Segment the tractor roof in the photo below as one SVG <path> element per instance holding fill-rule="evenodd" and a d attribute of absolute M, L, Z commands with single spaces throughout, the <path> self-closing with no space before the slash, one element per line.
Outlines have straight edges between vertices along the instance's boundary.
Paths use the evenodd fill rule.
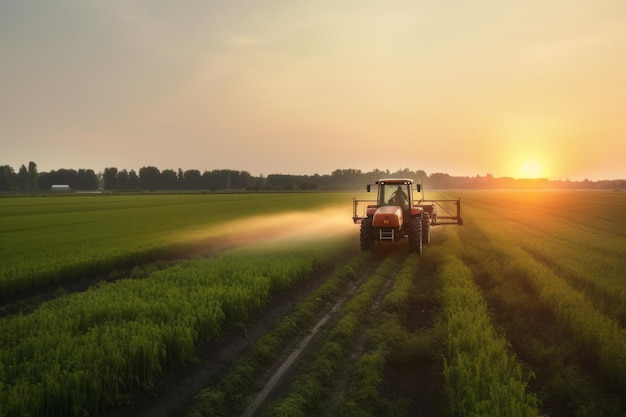
<path fill-rule="evenodd" d="M 380 185 L 389 184 L 399 184 L 397 185 L 411 184 L 414 182 L 413 179 L 407 179 L 393 178 L 390 178 L 386 179 L 380 179 L 376 181 L 376 184 L 382 184 Z"/>

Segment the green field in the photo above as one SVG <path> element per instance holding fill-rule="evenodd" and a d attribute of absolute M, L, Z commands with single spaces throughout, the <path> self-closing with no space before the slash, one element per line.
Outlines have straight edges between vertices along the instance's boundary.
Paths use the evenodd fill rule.
<path fill-rule="evenodd" d="M 208 381 L 188 410 L 190 416 L 242 414 L 258 391 L 262 376 L 283 354 L 284 347 L 299 340 L 337 302 L 334 315 L 267 404 L 262 404 L 260 415 L 284 415 L 599 416 L 626 415 L 626 231 L 626 193 L 559 191 L 466 191 L 426 197 L 461 197 L 465 226 L 437 226 L 422 256 L 410 253 L 405 241 L 357 255 L 359 226 L 351 225 L 351 194 L 182 195 L 15 198 L 0 200 L 2 215 L 2 272 L 14 298 L 47 282 L 81 279 L 81 275 L 144 263 L 141 273 L 42 303 L 27 314 L 7 315 L 0 320 L 0 416 L 97 415 L 132 398 L 136 390 L 152 390 L 167 369 L 179 369 L 194 359 L 197 348 L 233 326 L 245 328 L 249 316 L 268 307 L 269 298 L 307 281 L 322 269 L 331 271 L 322 283 L 218 377 Z M 281 245 L 270 245 L 267 230 L 254 228 L 263 217 L 231 223 L 250 216 L 252 206 L 255 216 L 307 210 L 307 216 L 295 216 L 316 230 L 295 229 L 307 237 Z M 240 223 L 256 235 L 255 242 L 218 253 L 200 250 L 213 240 L 224 240 L 227 230 L 241 235 Z M 326 212 L 312 225 L 310 220 L 326 206 L 339 203 L 348 228 L 333 237 L 327 232 L 338 223 Z M 194 257 L 152 268 L 144 262 L 193 249 Z M 51 265 L 36 255 L 40 251 L 56 261 Z"/>
<path fill-rule="evenodd" d="M 0 246 L 2 253 L 0 276 L 0 293 L 6 296 L 50 283 L 63 281 L 109 271 L 114 268 L 164 257 L 176 250 L 188 250 L 199 242 L 225 230 L 218 228 L 231 221 L 270 213 L 311 210 L 331 204 L 344 202 L 347 196 L 333 193 L 279 194 L 184 194 L 21 197 L 0 199 Z"/>

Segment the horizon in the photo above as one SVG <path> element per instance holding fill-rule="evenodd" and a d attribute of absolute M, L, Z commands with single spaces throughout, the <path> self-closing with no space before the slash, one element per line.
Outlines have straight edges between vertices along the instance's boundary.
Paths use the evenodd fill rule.
<path fill-rule="evenodd" d="M 405 169 L 470 177 L 492 175 L 496 178 L 545 178 L 556 181 L 625 179 L 626 121 L 622 115 L 626 102 L 626 5 L 622 0 L 574 3 L 562 0 L 547 3 L 534 0 L 517 4 L 487 0 L 474 4 L 444 4 L 400 1 L 296 3 L 274 0 L 258 4 L 242 0 L 225 3 L 144 1 L 77 2 L 73 0 L 19 2 L 11 0 L 0 4 L 0 45 L 4 70 L 0 83 L 0 139 L 3 145 L 2 163 L 17 169 L 33 160 L 41 172 L 62 169 L 135 169 L 151 165 L 160 169 L 237 170 L 256 175 L 325 175 L 345 165 L 366 173 L 383 165 L 392 172 Z"/>
<path fill-rule="evenodd" d="M 357 171 L 361 174 L 370 174 L 377 170 L 383 173 L 379 178 L 397 178 L 393 176 L 400 173 L 405 169 L 409 171 L 409 174 L 416 173 L 419 171 L 424 171 L 427 178 L 437 175 L 448 175 L 453 178 L 486 178 L 490 177 L 497 180 L 534 181 L 565 182 L 581 182 L 588 181 L 592 182 L 617 181 L 626 181 L 626 177 L 622 178 L 612 178 L 592 179 L 588 178 L 580 179 L 571 179 L 569 178 L 559 179 L 543 177 L 525 177 L 495 176 L 490 173 L 470 175 L 456 175 L 445 172 L 429 172 L 419 169 L 404 168 L 394 171 L 387 169 L 374 168 L 370 170 L 365 171 L 352 168 L 337 168 L 329 173 L 324 173 L 316 172 L 312 174 L 288 173 L 276 172 L 256 175 L 246 170 L 238 170 L 226 168 L 205 169 L 187 168 L 190 170 L 196 170 L 201 173 L 221 170 L 245 172 L 256 178 L 267 177 L 273 175 L 296 176 L 331 176 L 334 171 L 341 170 L 339 171 L 353 170 Z M 49 170 L 41 170 L 35 161 L 28 161 L 33 162 L 37 165 L 37 173 L 47 173 L 64 169 L 77 171 L 82 169 L 87 170 L 93 170 L 95 174 L 99 176 L 103 175 L 104 169 L 98 170 L 88 167 L 76 168 L 69 168 L 65 167 Z M 119 171 L 124 170 L 130 172 L 131 170 L 138 174 L 141 169 L 149 166 L 143 166 L 138 169 L 112 166 L 104 168 L 115 168 Z M 161 172 L 167 170 L 171 170 L 178 173 L 179 168 L 165 168 L 155 167 Z M 17 167 L 11 166 L 17 173 L 22 164 L 28 169 L 28 164 L 24 162 Z M 188 169 L 182 169 L 183 173 Z M 391 177 L 384 177 L 388 175 Z"/>

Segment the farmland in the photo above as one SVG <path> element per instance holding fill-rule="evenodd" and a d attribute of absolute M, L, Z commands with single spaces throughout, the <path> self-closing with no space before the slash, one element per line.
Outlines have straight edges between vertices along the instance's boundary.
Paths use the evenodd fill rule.
<path fill-rule="evenodd" d="M 616 192 L 535 191 L 463 191 L 461 195 L 465 227 L 435 227 L 422 256 L 409 254 L 407 242 L 379 246 L 369 253 L 358 253 L 358 226 L 350 224 L 351 193 L 204 195 L 151 195 L 7 198 L 0 200 L 3 298 L 14 304 L 50 286 L 79 282 L 96 275 L 104 281 L 76 291 L 63 291 L 18 313 L 8 308 L 0 320 L 0 416 L 255 415 L 275 416 L 316 415 L 395 415 L 623 416 L 626 412 L 626 227 L 626 194 Z M 432 195 L 427 198 L 458 197 L 454 194 Z"/>
<path fill-rule="evenodd" d="M 231 237 L 235 228 L 243 226 L 231 224 L 233 220 L 272 213 L 312 209 L 326 205 L 342 202 L 342 195 L 330 194 L 299 194 L 296 198 L 287 194 L 177 195 L 163 195 L 39 197 L 5 198 L 1 200 L 0 209 L 3 265 L 0 274 L 0 293 L 5 296 L 48 284 L 95 274 L 125 265 L 132 265 L 169 256 L 174 252 L 184 252 L 196 247 L 200 241 L 216 242 L 228 231 Z M 228 224 L 230 230 L 218 226 Z"/>

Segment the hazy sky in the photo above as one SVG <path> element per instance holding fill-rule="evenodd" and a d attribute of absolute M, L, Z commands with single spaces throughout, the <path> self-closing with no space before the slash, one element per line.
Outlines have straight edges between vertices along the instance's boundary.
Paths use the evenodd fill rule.
<path fill-rule="evenodd" d="M 253 174 L 328 174 L 339 168 L 398 170 L 405 168 L 462 175 L 545 176 L 556 179 L 626 179 L 626 0 L 341 1 L 61 0 L 1 0 L 0 11 L 0 164 L 16 168 L 33 160 L 41 171 L 63 168 L 90 168 L 98 172 L 109 166 L 130 169 L 153 165 L 161 169 L 243 169 Z"/>

